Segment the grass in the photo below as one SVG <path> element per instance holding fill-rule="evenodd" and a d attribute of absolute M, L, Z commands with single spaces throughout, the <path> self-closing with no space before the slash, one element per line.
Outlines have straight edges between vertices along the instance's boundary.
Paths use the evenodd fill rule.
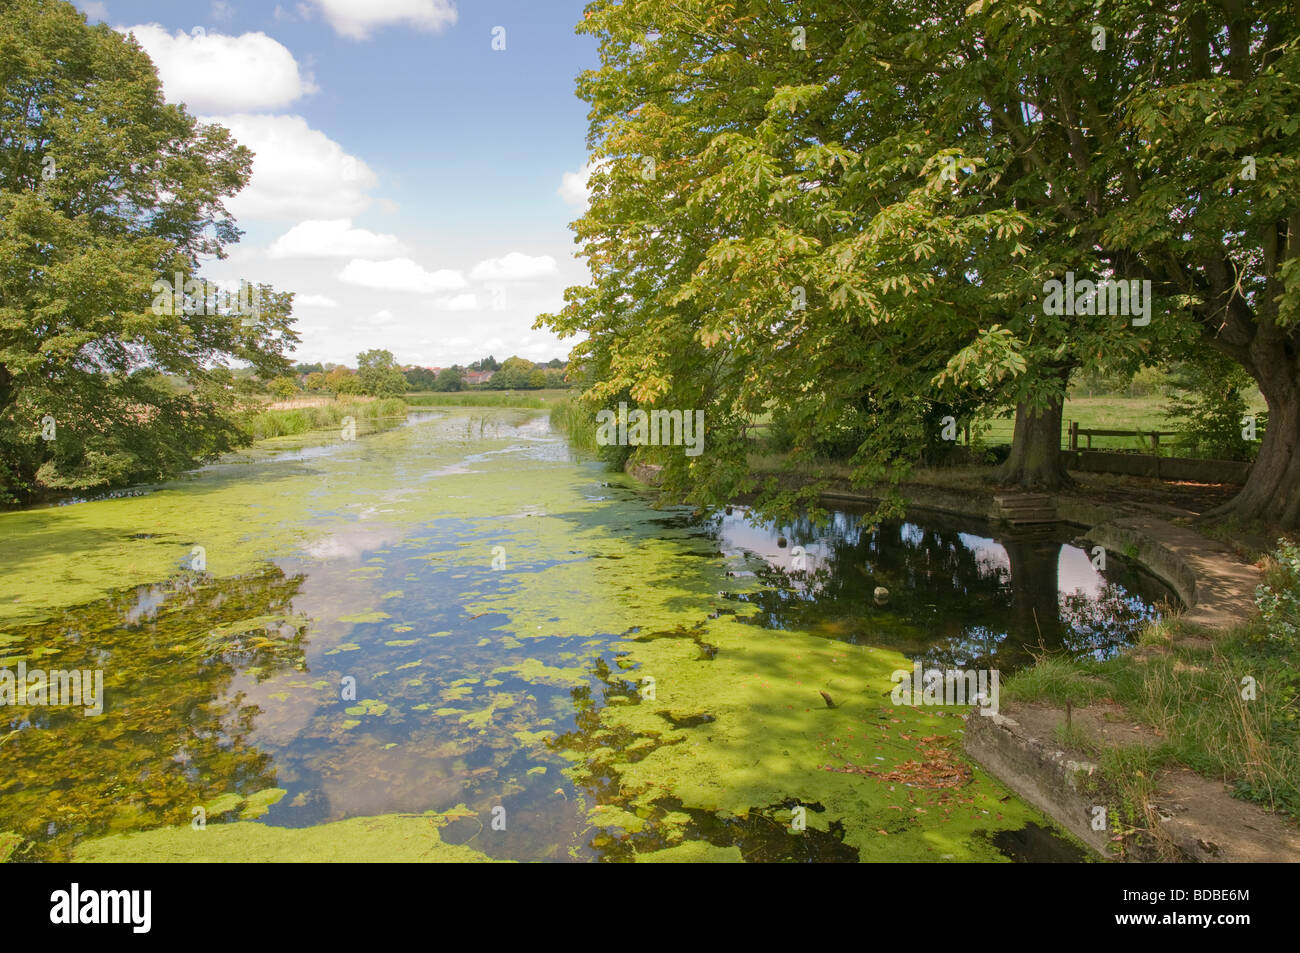
<path fill-rule="evenodd" d="M 1071 422 L 1076 422 L 1083 429 L 1136 430 L 1149 433 L 1154 431 L 1167 432 L 1179 429 L 1178 424 L 1166 416 L 1168 399 L 1160 395 L 1133 397 L 1121 395 L 1067 397 L 1063 412 L 1062 440 L 1064 445 Z M 976 426 L 983 432 L 984 443 L 989 445 L 1010 444 L 1014 428 L 1014 415 L 981 419 Z M 1148 437 L 1125 437 L 1094 436 L 1090 445 L 1097 450 L 1124 450 L 1151 453 L 1151 446 Z M 1261 395 L 1257 392 L 1247 397 L 1248 412 L 1261 413 L 1267 408 Z M 1161 451 L 1167 452 L 1176 446 L 1176 437 L 1161 437 Z M 1080 448 L 1087 448 L 1087 437 L 1080 436 Z"/>
<path fill-rule="evenodd" d="M 567 389 L 543 389 L 532 391 L 467 391 L 440 393 L 416 393 L 405 395 L 406 403 L 418 407 L 441 406 L 485 407 L 505 407 L 539 409 L 551 407 L 567 399 L 572 392 Z"/>
<path fill-rule="evenodd" d="M 1130 746 L 1091 746 L 1102 766 L 1102 775 L 1123 806 L 1125 824 L 1135 828 L 1144 824 L 1154 771 L 1179 764 L 1208 777 L 1220 777 L 1231 783 L 1237 796 L 1300 819 L 1300 649 L 1265 633 L 1255 621 L 1221 635 L 1208 650 L 1178 647 L 1171 639 L 1182 632 L 1177 619 L 1158 622 L 1143 635 L 1142 644 L 1163 649 L 1099 662 L 1044 656 L 1034 666 L 1013 675 L 1003 688 L 1006 699 L 1083 706 L 1105 699 L 1122 705 L 1133 718 L 1152 727 L 1163 741 L 1135 752 Z"/>
<path fill-rule="evenodd" d="M 595 436 L 596 428 L 594 416 L 583 410 L 577 401 L 570 396 L 552 403 L 549 419 L 552 426 L 567 435 L 571 444 L 590 453 L 598 452 Z"/>
<path fill-rule="evenodd" d="M 1178 423 L 1166 416 L 1168 399 L 1160 394 L 1136 397 L 1121 395 L 1089 396 L 1068 396 L 1063 410 L 1062 443 L 1064 448 L 1071 422 L 1077 422 L 1081 429 L 1130 430 L 1149 432 L 1170 432 L 1178 429 Z M 978 419 L 972 429 L 972 437 L 978 437 L 985 446 L 1010 445 L 1014 430 L 1014 410 L 1007 409 L 1004 415 L 996 414 Z M 1123 450 L 1151 453 L 1150 438 L 1133 436 L 1129 437 L 1093 436 L 1091 446 L 1097 450 Z M 1261 394 L 1257 392 L 1247 396 L 1248 412 L 1259 414 L 1267 409 Z M 755 434 L 765 434 L 769 429 L 771 415 L 767 413 L 754 417 L 751 425 Z M 1175 450 L 1177 437 L 1161 437 L 1160 451 L 1166 453 Z M 1087 437 L 1080 436 L 1080 448 L 1087 448 Z"/>
<path fill-rule="evenodd" d="M 400 399 L 390 398 L 382 400 L 354 401 L 333 401 L 319 405 L 280 410 L 264 410 L 248 416 L 243 423 L 244 428 L 254 440 L 299 435 L 313 431 L 337 428 L 342 425 L 344 418 L 351 416 L 358 422 L 373 422 L 381 419 L 404 418 L 407 411 L 407 404 Z"/>

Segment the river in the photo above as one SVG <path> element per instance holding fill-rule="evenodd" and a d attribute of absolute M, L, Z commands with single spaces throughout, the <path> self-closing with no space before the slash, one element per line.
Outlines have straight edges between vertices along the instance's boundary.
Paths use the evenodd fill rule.
<path fill-rule="evenodd" d="M 140 494 L 0 515 L 0 668 L 103 671 L 103 714 L 71 706 L 9 705 L 0 724 L 0 855 L 11 859 L 662 860 L 947 860 L 1078 859 L 1078 848 L 959 752 L 965 707 L 894 705 L 891 674 L 921 664 L 1014 670 L 1042 648 L 1106 657 L 1127 642 L 1169 593 L 1117 556 L 1102 574 L 1061 529 L 1002 538 L 996 529 L 936 515 L 871 528 L 846 508 L 827 527 L 751 525 L 740 508 L 702 520 L 683 507 L 659 509 L 624 476 L 575 456 L 538 410 L 446 409 L 358 439 L 245 454 Z"/>

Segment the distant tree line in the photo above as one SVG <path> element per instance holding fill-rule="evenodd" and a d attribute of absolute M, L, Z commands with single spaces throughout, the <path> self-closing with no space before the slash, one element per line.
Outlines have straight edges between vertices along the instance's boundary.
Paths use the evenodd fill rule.
<path fill-rule="evenodd" d="M 542 365 L 514 355 L 501 363 L 490 355 L 466 366 L 456 365 L 439 369 L 417 366 L 403 368 L 389 350 L 373 349 L 358 354 L 356 369 L 330 363 L 300 363 L 293 366 L 291 374 L 276 377 L 263 385 L 266 392 L 280 399 L 289 399 L 301 392 L 313 394 L 329 393 L 338 396 L 392 397 L 414 392 L 452 392 L 475 388 L 499 390 L 557 388 L 565 387 L 565 361 L 556 359 Z M 236 389 L 253 394 L 261 388 L 250 373 Z M 477 382 L 470 374 L 477 375 L 490 371 L 491 378 Z"/>

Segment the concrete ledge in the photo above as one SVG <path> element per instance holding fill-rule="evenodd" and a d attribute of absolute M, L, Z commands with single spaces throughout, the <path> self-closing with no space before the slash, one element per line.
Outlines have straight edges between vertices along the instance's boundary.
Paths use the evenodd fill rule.
<path fill-rule="evenodd" d="M 1115 552 L 1133 554 L 1138 561 L 1169 584 L 1188 608 L 1180 616 L 1185 621 L 1211 629 L 1229 628 L 1249 619 L 1255 610 L 1254 592 L 1263 577 L 1259 570 L 1241 560 L 1228 545 L 1152 516 L 1131 516 L 1095 525 L 1087 534 L 1088 538 Z"/>
<path fill-rule="evenodd" d="M 1161 457 L 1149 454 L 1081 450 L 1063 452 L 1068 468 L 1084 472 L 1119 474 L 1141 476 L 1167 480 L 1178 480 L 1202 483 L 1221 483 L 1244 484 L 1251 465 L 1245 462 L 1190 458 Z"/>
<path fill-rule="evenodd" d="M 966 753 L 1025 800 L 1055 820 L 1081 840 L 1099 857 L 1110 859 L 1108 832 L 1092 830 L 1094 799 L 1084 793 L 1082 780 L 1098 769 L 1090 762 L 1073 760 L 1049 742 L 1026 734 L 1014 718 L 1000 714 L 986 716 L 973 712 L 966 717 L 964 744 Z"/>
<path fill-rule="evenodd" d="M 1260 570 L 1242 561 L 1231 547 L 1147 512 L 1115 517 L 1115 509 L 1066 493 L 1055 496 L 1059 520 L 1088 529 L 1087 538 L 1116 553 L 1130 556 L 1171 586 L 1185 606 L 1182 619 L 1210 630 L 1224 630 L 1249 619 L 1254 611 L 1253 593 L 1261 578 Z M 1026 801 L 1071 832 L 1098 856 L 1110 860 L 1110 832 L 1092 829 L 1094 798 L 1086 793 L 1086 779 L 1098 766 L 1072 756 L 1053 741 L 1053 733 L 1040 723 L 1032 732 L 1015 719 L 1016 709 L 1012 705 L 996 716 L 967 715 L 963 746 L 966 754 Z M 1160 816 L 1160 838 L 1174 854 L 1191 861 L 1300 860 L 1300 838 L 1293 825 L 1232 797 L 1225 786 L 1185 771 L 1161 778 L 1162 788 L 1154 805 Z M 958 490 L 912 484 L 902 488 L 909 507 L 997 522 L 994 494 L 966 488 Z M 877 503 L 879 495 L 844 489 L 823 492 L 825 502 Z M 1128 855 L 1128 860 L 1143 861 L 1161 859 L 1148 851 Z"/>

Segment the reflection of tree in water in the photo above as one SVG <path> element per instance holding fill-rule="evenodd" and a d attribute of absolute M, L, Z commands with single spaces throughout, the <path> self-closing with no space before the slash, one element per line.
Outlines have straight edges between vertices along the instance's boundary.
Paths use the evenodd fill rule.
<path fill-rule="evenodd" d="M 876 529 L 861 522 L 855 514 L 837 513 L 828 528 L 804 519 L 770 529 L 772 536 L 784 535 L 792 546 L 821 546 L 829 554 L 817 557 L 814 571 L 796 573 L 775 565 L 757 570 L 767 587 L 734 597 L 759 608 L 753 622 L 771 629 L 802 628 L 854 643 L 891 646 L 919 658 L 927 667 L 998 668 L 1007 672 L 1032 662 L 1032 652 L 1062 651 L 1072 655 L 1110 656 L 1156 613 L 1133 589 L 1147 585 L 1117 560 L 1097 595 L 1060 592 L 1058 571 L 1064 541 L 1054 529 L 1003 534 L 1000 544 L 978 542 L 988 533 L 973 537 L 969 521 L 951 521 L 941 516 L 927 517 L 926 523 L 887 521 Z M 889 604 L 878 607 L 872 596 L 877 585 L 890 590 Z"/>
<path fill-rule="evenodd" d="M 226 694 L 236 674 L 251 674 L 260 679 L 289 668 L 303 669 L 305 620 L 292 615 L 291 604 L 305 578 L 270 569 L 234 579 L 179 578 L 157 586 L 125 589 L 100 602 L 70 610 L 53 620 L 18 630 L 22 641 L 4 648 L 11 671 L 24 658 L 29 670 L 103 670 L 105 706 L 102 715 L 86 716 L 81 707 L 12 706 L 5 709 L 0 724 L 0 828 L 32 840 L 13 859 L 60 859 L 82 837 L 190 822 L 192 809 L 229 792 L 250 794 L 276 785 L 271 759 L 247 741 L 258 708 Z"/>
<path fill-rule="evenodd" d="M 1062 625 L 1068 632 L 1066 649 L 1074 655 L 1102 659 L 1111 657 L 1129 642 L 1129 636 L 1151 620 L 1159 616 L 1159 611 L 1140 597 L 1129 592 L 1120 584 L 1109 581 L 1098 595 L 1091 595 L 1081 592 L 1062 593 L 1060 601 Z"/>

